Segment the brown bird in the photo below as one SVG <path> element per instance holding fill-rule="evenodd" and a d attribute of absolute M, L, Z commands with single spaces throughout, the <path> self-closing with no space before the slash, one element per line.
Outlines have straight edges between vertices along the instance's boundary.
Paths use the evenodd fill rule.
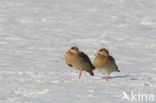
<path fill-rule="evenodd" d="M 76 47 L 71 47 L 67 52 L 65 58 L 65 62 L 66 60 L 67 65 L 75 69 L 80 71 L 79 76 L 79 80 L 81 78 L 82 72 L 82 71 L 86 71 L 87 72 L 92 76 L 94 76 L 93 70 L 95 69 L 95 68 L 91 62 L 88 56 L 84 53 L 79 51 L 80 50 Z"/>
<path fill-rule="evenodd" d="M 109 76 L 112 72 L 120 72 L 120 71 L 117 66 L 115 62 L 115 59 L 111 56 L 109 54 L 108 50 L 104 48 L 100 48 L 102 49 L 98 50 L 97 55 L 94 60 L 94 64 L 95 68 L 97 68 L 101 73 L 106 74 L 107 74 L 107 77 L 106 79 L 108 82 Z"/>

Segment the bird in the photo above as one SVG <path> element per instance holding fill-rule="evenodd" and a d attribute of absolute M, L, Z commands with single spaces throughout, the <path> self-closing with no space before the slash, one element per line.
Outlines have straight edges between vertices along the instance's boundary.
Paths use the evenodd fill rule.
<path fill-rule="evenodd" d="M 119 70 L 117 65 L 116 64 L 115 60 L 110 54 L 109 56 L 109 52 L 106 48 L 103 48 L 99 49 L 94 60 L 94 64 L 95 68 L 101 72 L 101 73 L 106 74 L 107 74 L 106 81 L 108 81 L 109 77 L 109 75 L 113 72 L 120 72 L 120 70 Z"/>
<path fill-rule="evenodd" d="M 78 47 L 74 46 L 72 46 L 66 53 L 65 57 L 65 61 L 68 66 L 73 68 L 74 69 L 78 70 L 80 71 L 79 75 L 79 79 L 81 78 L 82 72 L 82 71 L 86 71 L 87 72 L 92 76 L 94 76 L 94 72 L 93 71 L 95 68 L 87 55 L 88 54 L 86 54 L 83 52 L 79 51 Z"/>

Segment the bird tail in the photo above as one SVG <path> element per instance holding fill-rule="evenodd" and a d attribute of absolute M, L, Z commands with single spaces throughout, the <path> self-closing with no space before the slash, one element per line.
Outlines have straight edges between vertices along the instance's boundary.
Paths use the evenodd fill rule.
<path fill-rule="evenodd" d="M 120 70 L 117 70 L 117 72 L 120 72 Z"/>
<path fill-rule="evenodd" d="M 87 72 L 92 76 L 94 76 L 94 73 L 92 69 L 89 69 L 85 71 Z"/>
<path fill-rule="evenodd" d="M 93 67 L 90 69 L 95 70 L 95 66 L 91 66 Z"/>
<path fill-rule="evenodd" d="M 121 71 L 119 70 L 117 66 L 116 71 L 119 72 Z"/>

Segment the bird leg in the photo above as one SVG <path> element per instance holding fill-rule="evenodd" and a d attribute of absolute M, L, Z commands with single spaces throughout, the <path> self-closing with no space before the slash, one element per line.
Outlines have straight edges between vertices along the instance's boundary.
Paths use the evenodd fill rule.
<path fill-rule="evenodd" d="M 81 78 L 82 72 L 81 70 L 79 74 L 79 80 Z"/>
<path fill-rule="evenodd" d="M 109 79 L 109 74 L 107 74 L 106 81 L 110 80 Z"/>

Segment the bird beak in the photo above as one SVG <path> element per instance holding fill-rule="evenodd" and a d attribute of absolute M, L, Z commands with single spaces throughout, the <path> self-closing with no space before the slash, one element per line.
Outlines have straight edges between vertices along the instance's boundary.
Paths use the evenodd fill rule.
<path fill-rule="evenodd" d="M 100 53 L 98 51 L 96 55 L 100 55 Z"/>
<path fill-rule="evenodd" d="M 70 50 L 69 50 L 65 53 L 70 53 Z"/>
<path fill-rule="evenodd" d="M 97 56 L 101 53 L 98 52 L 94 55 Z"/>

